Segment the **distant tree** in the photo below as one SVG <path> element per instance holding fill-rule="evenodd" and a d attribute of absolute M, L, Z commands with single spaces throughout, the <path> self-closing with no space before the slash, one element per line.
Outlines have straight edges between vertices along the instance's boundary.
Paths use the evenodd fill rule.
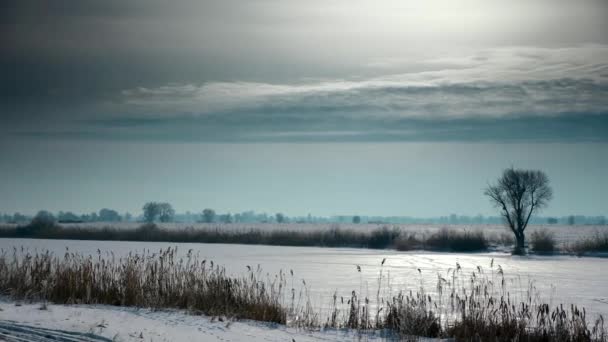
<path fill-rule="evenodd" d="M 56 219 L 53 214 L 48 211 L 41 210 L 34 216 L 30 223 L 26 228 L 28 228 L 30 232 L 34 233 L 37 232 L 52 228 L 56 226 Z"/>
<path fill-rule="evenodd" d="M 525 234 L 524 232 L 533 213 L 538 211 L 547 206 L 553 195 L 548 178 L 544 172 L 536 170 L 518 170 L 511 168 L 504 171 L 502 175 L 495 184 L 491 184 L 486 188 L 485 193 L 496 207 L 499 208 L 502 216 L 515 236 L 517 244 L 516 249 L 516 253 L 523 253 L 525 250 Z"/>
<path fill-rule="evenodd" d="M 202 215 L 202 221 L 206 223 L 210 223 L 214 222 L 216 214 L 214 210 L 209 208 L 207 208 L 203 210 Z"/>
<path fill-rule="evenodd" d="M 358 224 L 362 221 L 361 220 L 360 216 L 356 215 L 357 216 L 353 216 L 352 221 L 354 224 Z"/>
<path fill-rule="evenodd" d="M 597 222 L 598 225 L 606 225 L 606 217 L 604 216 L 599 216 Z"/>
<path fill-rule="evenodd" d="M 151 223 L 155 221 L 160 214 L 160 204 L 156 202 L 147 202 L 143 207 L 143 217 L 145 222 Z"/>
<path fill-rule="evenodd" d="M 231 214 L 229 213 L 228 213 L 220 216 L 220 222 L 225 223 L 232 223 L 233 219 Z"/>
<path fill-rule="evenodd" d="M 575 223 L 575 217 L 574 215 L 570 215 L 567 220 L 569 226 L 570 225 L 574 225 Z"/>
<path fill-rule="evenodd" d="M 97 213 L 96 212 L 92 212 L 89 216 L 89 221 L 94 222 L 100 221 L 99 220 L 99 218 Z"/>
<path fill-rule="evenodd" d="M 80 217 L 75 214 L 71 212 L 59 212 L 57 216 L 57 220 L 60 222 L 66 222 L 64 223 L 74 222 L 78 222 L 82 221 Z"/>
<path fill-rule="evenodd" d="M 124 220 L 128 222 L 130 222 L 131 221 L 133 217 L 131 216 L 133 215 L 128 212 L 127 211 L 124 215 Z"/>
<path fill-rule="evenodd" d="M 99 211 L 99 220 L 105 222 L 116 222 L 121 221 L 121 217 L 119 213 L 117 211 L 110 209 L 104 208 Z"/>
<path fill-rule="evenodd" d="M 14 223 L 20 223 L 28 221 L 26 216 L 21 214 L 17 212 L 13 214 L 12 221 Z"/>
<path fill-rule="evenodd" d="M 558 219 L 553 217 L 549 217 L 548 219 L 547 217 L 547 223 L 550 224 L 556 224 L 558 223 Z"/>
<path fill-rule="evenodd" d="M 174 209 L 172 208 L 171 204 L 164 202 L 166 203 L 160 203 L 158 204 L 159 208 L 159 220 L 162 222 L 170 222 L 173 220 L 175 213 Z"/>
<path fill-rule="evenodd" d="M 279 223 L 284 223 L 286 220 L 285 215 L 281 213 L 276 213 L 275 216 L 276 222 Z"/>

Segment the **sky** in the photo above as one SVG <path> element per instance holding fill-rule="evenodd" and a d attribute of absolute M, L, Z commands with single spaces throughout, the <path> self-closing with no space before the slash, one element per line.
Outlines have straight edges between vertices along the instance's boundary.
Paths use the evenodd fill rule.
<path fill-rule="evenodd" d="M 607 1 L 531 0 L 407 1 L 337 0 L 283 1 L 273 0 L 175 1 L 143 0 L 71 1 L 7 0 L 0 5 L 0 212 L 34 213 L 38 210 L 89 212 L 105 207 L 138 213 L 146 201 L 169 201 L 179 213 L 211 207 L 221 212 L 251 210 L 301 215 L 401 215 L 424 217 L 458 214 L 496 214 L 482 190 L 508 167 L 545 170 L 554 190 L 554 198 L 542 215 L 608 215 L 608 63 L 608 5 Z"/>

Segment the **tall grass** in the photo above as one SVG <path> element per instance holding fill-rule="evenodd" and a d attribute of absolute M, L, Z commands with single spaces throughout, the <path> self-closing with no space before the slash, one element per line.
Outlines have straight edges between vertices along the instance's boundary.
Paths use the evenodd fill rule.
<path fill-rule="evenodd" d="M 482 231 L 455 231 L 444 228 L 439 231 L 431 235 L 426 239 L 425 244 L 431 249 L 457 252 L 470 251 L 477 251 L 486 250 L 488 246 L 488 243 Z"/>
<path fill-rule="evenodd" d="M 245 277 L 239 278 L 228 277 L 223 268 L 205 260 L 200 260 L 190 252 L 186 258 L 176 259 L 176 250 L 170 248 L 156 253 L 130 254 L 126 257 L 116 259 L 113 254 L 104 257 L 100 251 L 96 257 L 87 257 L 67 251 L 63 258 L 56 258 L 49 252 L 38 254 L 21 253 L 15 249 L 11 258 L 4 251 L 0 257 L 0 292 L 15 298 L 49 300 L 56 303 L 69 304 L 102 304 L 159 308 L 179 308 L 211 315 L 227 315 L 243 318 L 280 323 L 285 323 L 286 313 L 279 300 L 284 286 L 284 279 L 278 278 L 271 281 L 262 281 L 252 269 Z"/>
<path fill-rule="evenodd" d="M 578 254 L 595 253 L 599 252 L 602 253 L 608 253 L 608 232 L 604 232 L 602 235 L 598 231 L 593 238 L 589 238 L 578 241 L 569 246 L 568 249 L 573 252 Z"/>
<path fill-rule="evenodd" d="M 144 224 L 134 229 L 119 229 L 108 227 L 101 228 L 52 226 L 41 229 L 32 226 L 0 228 L 0 237 L 13 237 L 58 239 L 134 241 L 220 243 L 295 246 L 348 247 L 381 249 L 394 248 L 400 250 L 409 250 L 420 249 L 461 252 L 468 251 L 477 251 L 487 249 L 488 241 L 481 231 L 465 231 L 444 229 L 432 234 L 423 234 L 409 233 L 396 227 L 391 228 L 386 226 L 367 232 L 344 229 L 337 225 L 333 225 L 330 229 L 322 229 L 306 231 L 282 230 L 274 230 L 266 231 L 257 229 L 243 230 L 201 229 L 188 228 L 180 229 L 170 229 L 162 228 L 154 224 Z"/>
<path fill-rule="evenodd" d="M 223 268 L 207 260 L 201 260 L 190 251 L 185 257 L 178 259 L 176 249 L 161 250 L 155 253 L 130 254 L 123 259 L 99 252 L 94 256 L 83 256 L 66 251 L 64 257 L 57 257 L 48 252 L 31 254 L 26 251 L 14 249 L 12 253 L 3 250 L 0 254 L 0 292 L 13 298 L 49 300 L 56 303 L 94 303 L 157 308 L 183 308 L 191 312 L 265 321 L 312 329 L 327 328 L 348 328 L 362 331 L 389 331 L 403 339 L 412 339 L 416 336 L 439 337 L 452 337 L 460 341 L 608 341 L 602 316 L 590 323 L 584 310 L 576 307 L 550 306 L 540 300 L 532 286 L 523 294 L 510 294 L 501 268 L 492 263 L 488 272 L 479 266 L 473 273 L 464 272 L 458 264 L 444 276 L 438 275 L 436 289 L 427 289 L 423 287 L 393 291 L 396 285 L 390 283 L 390 273 L 384 273 L 382 260 L 378 280 L 378 290 L 375 298 L 363 297 L 360 291 L 352 291 L 347 298 L 334 293 L 329 312 L 320 311 L 312 305 L 305 281 L 294 282 L 293 272 L 279 274 L 275 276 L 262 276 L 262 270 L 249 268 L 243 277 L 229 276 Z"/>
<path fill-rule="evenodd" d="M 544 230 L 536 231 L 532 232 L 530 237 L 531 247 L 532 251 L 543 254 L 544 253 L 553 253 L 556 249 L 556 243 L 554 234 L 545 229 Z"/>

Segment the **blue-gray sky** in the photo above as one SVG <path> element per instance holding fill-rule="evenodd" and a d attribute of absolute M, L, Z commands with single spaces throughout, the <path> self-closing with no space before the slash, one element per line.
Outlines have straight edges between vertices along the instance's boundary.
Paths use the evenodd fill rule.
<path fill-rule="evenodd" d="M 528 0 L 402 1 L 340 0 L 284 1 L 269 0 L 179 1 L 11 1 L 0 4 L 0 211 L 33 212 L 40 208 L 87 212 L 107 207 L 138 212 L 145 200 L 171 201 L 178 211 L 198 211 L 207 206 L 222 211 L 254 210 L 317 215 L 346 214 L 433 216 L 453 213 L 489 215 L 495 213 L 481 192 L 507 166 L 546 170 L 556 194 L 545 215 L 608 214 L 608 83 L 608 4 L 604 1 Z"/>

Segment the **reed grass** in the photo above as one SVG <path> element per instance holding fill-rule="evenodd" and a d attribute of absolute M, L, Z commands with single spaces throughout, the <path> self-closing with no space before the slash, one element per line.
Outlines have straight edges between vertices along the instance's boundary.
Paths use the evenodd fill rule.
<path fill-rule="evenodd" d="M 531 247 L 532 251 L 543 254 L 548 254 L 552 253 L 556 251 L 556 244 L 555 237 L 553 233 L 545 229 L 538 231 L 533 231 L 530 237 Z"/>
<path fill-rule="evenodd" d="M 458 341 L 608 341 L 603 316 L 589 322 L 585 309 L 574 306 L 551 306 L 544 303 L 531 284 L 525 293 L 509 294 L 508 284 L 501 267 L 492 263 L 487 271 L 479 265 L 472 273 L 463 271 L 458 264 L 446 274 L 437 276 L 436 288 L 427 290 L 421 283 L 419 288 L 402 288 L 394 293 L 389 273 L 384 270 L 385 259 L 381 262 L 375 299 L 362 295 L 361 288 L 344 297 L 335 292 L 328 312 L 317 309 L 311 304 L 309 290 L 304 280 L 296 282 L 292 271 L 274 276 L 264 275 L 260 267 L 249 267 L 243 277 L 229 276 L 224 268 L 208 260 L 202 260 L 191 251 L 179 259 L 176 247 L 156 252 L 146 251 L 121 258 L 100 251 L 94 256 L 86 256 L 66 251 L 62 258 L 49 252 L 31 253 L 22 249 L 0 252 L 0 292 L 17 300 L 39 300 L 65 304 L 73 303 L 147 307 L 156 309 L 169 308 L 185 309 L 192 313 L 271 322 L 309 329 L 348 328 L 362 332 L 387 331 L 404 340 L 415 340 L 417 336 L 454 338 Z M 356 272 L 362 272 L 361 266 L 357 266 Z"/>
<path fill-rule="evenodd" d="M 58 225 L 41 229 L 32 226 L 0 228 L 0 237 L 40 238 L 49 239 L 126 241 L 183 242 L 272 245 L 289 246 L 344 247 L 382 249 L 413 250 L 418 249 L 461 252 L 486 250 L 488 246 L 488 240 L 481 231 L 451 230 L 445 228 L 432 234 L 419 234 L 407 232 L 396 227 L 380 227 L 369 232 L 342 229 L 339 225 L 334 225 L 329 229 L 324 229 L 305 231 L 283 230 L 271 230 L 267 231 L 256 229 L 244 230 L 196 229 L 191 227 L 182 229 L 166 229 L 153 224 L 144 224 L 134 229 L 118 229 L 110 227 L 97 228 L 85 227 L 72 227 L 66 228 Z"/>
<path fill-rule="evenodd" d="M 480 251 L 488 249 L 488 242 L 482 231 L 455 231 L 444 228 L 439 231 L 429 236 L 425 241 L 426 249 L 458 252 L 475 251 Z"/>
<path fill-rule="evenodd" d="M 32 254 L 15 249 L 11 258 L 4 251 L 0 257 L 0 292 L 16 299 L 48 300 L 55 303 L 68 304 L 102 304 L 159 308 L 178 308 L 208 315 L 227 315 L 232 317 L 281 323 L 285 323 L 286 314 L 279 300 L 284 286 L 281 278 L 263 282 L 253 270 L 241 278 L 228 277 L 222 267 L 198 258 L 191 253 L 185 258 L 176 259 L 176 249 L 169 248 L 155 253 L 130 254 L 124 258 L 117 258 L 112 254 L 105 256 L 100 251 L 96 257 L 80 255 L 67 251 L 62 259 L 48 252 Z"/>
<path fill-rule="evenodd" d="M 581 255 L 589 253 L 608 253 L 608 232 L 600 233 L 596 232 L 595 236 L 591 238 L 584 239 L 576 242 L 568 246 L 568 250 L 574 253 Z"/>

